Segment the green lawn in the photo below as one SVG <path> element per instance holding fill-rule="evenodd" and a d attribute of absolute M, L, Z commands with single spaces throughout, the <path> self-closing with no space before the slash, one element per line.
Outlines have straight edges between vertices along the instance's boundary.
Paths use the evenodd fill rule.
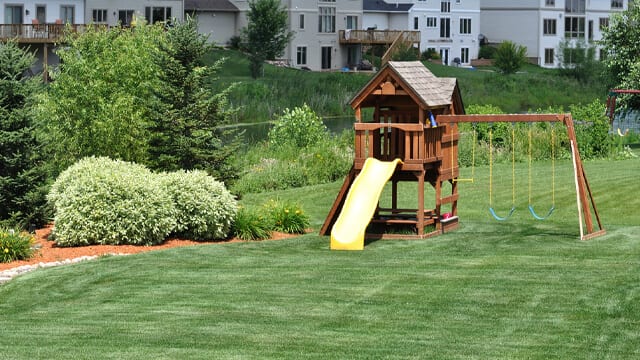
<path fill-rule="evenodd" d="M 557 174 L 556 211 L 550 221 L 533 221 L 527 211 L 526 164 L 518 164 L 518 210 L 509 222 L 493 221 L 487 210 L 487 166 L 476 169 L 476 182 L 461 185 L 460 229 L 433 239 L 405 241 L 379 241 L 368 244 L 362 252 L 330 252 L 328 238 L 311 234 L 289 240 L 239 243 L 181 248 L 120 257 L 106 257 L 95 261 L 34 271 L 0 286 L 0 359 L 104 358 L 126 359 L 301 359 L 395 359 L 428 358 L 459 359 L 627 359 L 640 357 L 640 183 L 640 159 L 621 161 L 597 161 L 584 164 L 608 235 L 585 242 L 578 240 L 577 214 L 570 162 L 560 161 Z M 335 183 L 243 198 L 245 204 L 259 203 L 270 198 L 297 200 L 310 215 L 315 229 L 319 228 L 341 184 Z M 510 164 L 500 165 L 495 168 L 496 208 L 510 207 Z M 545 209 L 550 200 L 549 185 L 543 182 L 550 170 L 549 162 L 534 163 L 536 178 L 536 208 Z M 401 200 L 409 202 L 416 196 L 408 189 Z"/>

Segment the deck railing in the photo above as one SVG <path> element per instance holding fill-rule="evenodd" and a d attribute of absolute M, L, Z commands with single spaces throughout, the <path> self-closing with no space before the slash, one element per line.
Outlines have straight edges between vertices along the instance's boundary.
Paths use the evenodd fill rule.
<path fill-rule="evenodd" d="M 53 43 L 61 40 L 65 32 L 66 26 L 69 26 L 71 32 L 83 32 L 91 25 L 79 24 L 72 25 L 58 24 L 0 24 L 0 41 L 5 41 L 13 39 L 19 42 L 28 43 Z M 100 25 L 92 25 L 95 26 L 102 26 Z"/>
<path fill-rule="evenodd" d="M 442 128 L 428 128 L 421 124 L 373 123 L 355 123 L 355 168 L 361 168 L 367 157 L 373 157 L 380 160 L 389 161 L 399 157 L 403 161 L 402 170 L 408 170 L 423 169 L 424 164 L 438 161 L 442 158 L 440 140 L 442 133 Z"/>
<path fill-rule="evenodd" d="M 351 43 L 356 44 L 390 44 L 402 34 L 403 34 L 405 41 L 412 43 L 420 43 L 420 31 L 387 30 L 339 30 L 339 39 L 340 43 L 347 44 Z"/>

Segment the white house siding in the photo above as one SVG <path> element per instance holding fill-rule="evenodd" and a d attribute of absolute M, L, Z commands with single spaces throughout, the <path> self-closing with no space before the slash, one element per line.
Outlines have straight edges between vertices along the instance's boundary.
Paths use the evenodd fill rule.
<path fill-rule="evenodd" d="M 219 45 L 226 45 L 232 37 L 239 34 L 236 24 L 237 14 L 233 12 L 207 11 L 199 11 L 195 17 L 198 24 L 198 30 L 200 33 L 208 36 L 208 42 Z"/>
<path fill-rule="evenodd" d="M 38 1 L 0 1 L 0 21 L 4 24 L 6 20 L 5 11 L 8 6 L 22 6 L 23 8 L 22 12 L 23 24 L 31 24 L 34 18 L 36 20 L 36 5 L 45 7 L 45 23 L 56 23 L 56 20 L 61 19 L 61 6 L 74 6 L 74 15 L 73 24 L 83 24 L 84 22 L 85 0 L 42 0 Z"/>
<path fill-rule="evenodd" d="M 362 9 L 362 0 L 342 0 L 334 2 L 301 0 L 283 0 L 282 5 L 288 10 L 290 30 L 294 31 L 294 37 L 286 48 L 283 56 L 291 66 L 300 68 L 304 67 L 314 70 L 338 70 L 348 65 L 349 46 L 341 45 L 339 41 L 339 31 L 347 29 L 347 17 L 357 17 L 357 28 L 362 29 L 363 20 Z M 335 32 L 327 33 L 319 31 L 319 6 L 335 7 Z M 298 63 L 298 48 L 306 48 L 306 63 Z M 330 65 L 323 69 L 323 47 L 325 52 L 330 52 Z M 299 25 L 300 15 L 304 15 L 304 28 L 301 29 Z M 355 52 L 355 45 L 351 45 L 353 50 Z"/>
<path fill-rule="evenodd" d="M 364 12 L 363 17 L 364 17 L 363 22 L 363 29 L 374 28 L 381 30 L 389 29 L 389 17 L 387 13 L 382 13 Z"/>
<path fill-rule="evenodd" d="M 418 25 L 421 32 L 421 37 L 420 50 L 424 51 L 431 48 L 442 54 L 448 53 L 448 57 L 443 57 L 443 62 L 450 66 L 455 58 L 461 59 L 464 65 L 469 64 L 471 60 L 477 58 L 480 44 L 478 38 L 480 31 L 480 0 L 450 0 L 450 13 L 445 13 L 441 12 L 441 1 L 423 1 L 413 0 L 414 5 L 410 12 L 408 22 L 408 30 L 414 30 L 414 18 L 418 16 Z M 450 18 L 450 38 L 444 38 L 440 36 L 441 18 Z M 471 23 L 470 34 L 460 34 L 460 28 L 461 19 L 470 19 Z M 427 18 L 436 18 L 436 26 L 427 27 Z M 463 49 L 469 54 L 466 60 L 462 55 Z"/>
<path fill-rule="evenodd" d="M 112 26 L 118 25 L 119 21 L 120 11 L 132 11 L 138 19 L 145 17 L 145 7 L 160 7 L 171 8 L 171 17 L 181 21 L 184 17 L 184 9 L 182 0 L 146 0 L 142 1 L 130 0 L 86 0 L 85 12 L 84 16 L 86 23 L 92 22 L 94 10 L 106 10 L 106 19 L 100 22 Z"/>
<path fill-rule="evenodd" d="M 601 18 L 610 18 L 611 14 L 628 8 L 628 0 L 624 0 L 622 9 L 611 9 L 612 0 L 585 0 L 585 14 L 570 14 L 565 12 L 565 0 L 555 0 L 552 5 L 548 5 L 546 0 L 521 0 L 517 1 L 497 0 L 481 0 L 481 33 L 487 36 L 490 42 L 495 43 L 508 40 L 527 47 L 527 56 L 537 58 L 537 62 L 540 66 L 552 68 L 559 66 L 557 55 L 561 44 L 565 39 L 565 17 L 570 16 L 580 16 L 585 18 L 585 37 L 579 40 L 571 39 L 571 41 L 583 41 L 588 45 L 597 47 L 598 41 L 602 39 L 602 32 L 599 25 Z M 556 35 L 544 35 L 544 20 L 556 19 Z M 552 50 L 554 55 L 553 62 L 545 62 L 545 52 Z M 596 57 L 600 56 L 597 50 Z"/>

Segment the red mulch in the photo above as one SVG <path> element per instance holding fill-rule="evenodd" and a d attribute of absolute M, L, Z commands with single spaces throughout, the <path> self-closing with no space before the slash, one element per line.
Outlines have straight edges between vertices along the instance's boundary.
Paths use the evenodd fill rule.
<path fill-rule="evenodd" d="M 147 246 L 125 245 L 96 245 L 76 247 L 57 247 L 54 242 L 46 239 L 51 232 L 52 225 L 35 231 L 35 241 L 43 247 L 35 251 L 33 257 L 27 260 L 14 261 L 9 263 L 0 263 L 0 271 L 26 265 L 36 264 L 41 262 L 45 263 L 58 261 L 86 256 L 113 254 L 133 254 L 143 252 L 170 248 L 184 246 L 198 246 L 215 244 L 219 244 L 244 241 L 236 238 L 220 241 L 197 241 L 178 239 L 170 239 L 159 245 Z M 293 237 L 298 235 L 274 232 L 270 240 L 276 240 Z"/>

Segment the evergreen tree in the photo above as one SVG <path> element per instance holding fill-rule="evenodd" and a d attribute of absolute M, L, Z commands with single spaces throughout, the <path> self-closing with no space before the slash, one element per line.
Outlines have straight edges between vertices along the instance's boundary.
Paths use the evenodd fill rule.
<path fill-rule="evenodd" d="M 150 164 L 152 168 L 169 171 L 181 169 L 190 170 L 196 169 L 205 170 L 221 181 L 228 182 L 234 179 L 238 173 L 231 162 L 232 156 L 237 150 L 240 144 L 235 132 L 219 130 L 221 125 L 227 124 L 233 111 L 229 106 L 227 98 L 230 88 L 218 93 L 213 93 L 207 82 L 212 81 L 215 74 L 223 64 L 224 58 L 211 66 L 204 65 L 203 58 L 211 49 L 205 36 L 198 33 L 196 21 L 188 16 L 184 22 L 178 23 L 167 31 L 167 42 L 162 48 L 165 55 L 159 59 L 160 65 L 164 72 L 162 77 L 166 86 L 161 95 L 162 101 L 166 108 L 166 113 L 152 125 L 150 144 Z"/>
<path fill-rule="evenodd" d="M 23 50 L 14 42 L 10 41 L 6 43 L 0 43 L 0 220 L 15 225 L 25 227 L 32 223 L 39 224 L 45 221 L 44 206 L 45 202 L 42 187 L 45 181 L 38 152 L 39 146 L 34 134 L 34 122 L 31 116 L 31 101 L 40 88 L 40 77 L 31 77 L 25 76 L 35 61 L 34 55 Z"/>

